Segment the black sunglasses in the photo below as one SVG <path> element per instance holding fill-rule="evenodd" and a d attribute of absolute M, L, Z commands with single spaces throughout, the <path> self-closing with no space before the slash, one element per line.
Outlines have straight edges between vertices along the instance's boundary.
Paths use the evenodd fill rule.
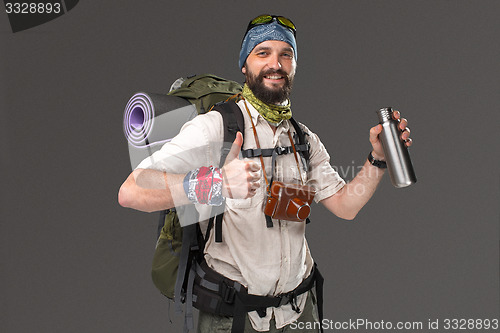
<path fill-rule="evenodd" d="M 248 31 L 256 26 L 260 25 L 269 24 L 273 22 L 274 21 L 278 22 L 279 24 L 289 29 L 293 32 L 295 38 L 296 36 L 296 28 L 293 22 L 289 19 L 285 17 L 281 16 L 270 15 L 264 14 L 266 15 L 261 15 L 251 20 L 249 24 L 245 33 L 245 35 Z"/>

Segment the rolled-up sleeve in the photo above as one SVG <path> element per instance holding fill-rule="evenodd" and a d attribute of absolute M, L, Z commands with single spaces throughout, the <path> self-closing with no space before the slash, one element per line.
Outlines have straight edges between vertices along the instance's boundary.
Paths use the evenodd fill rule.
<path fill-rule="evenodd" d="M 338 192 L 346 183 L 333 168 L 330 163 L 330 156 L 318 136 L 310 131 L 307 127 L 302 124 L 300 124 L 307 135 L 308 142 L 310 143 L 310 159 L 307 184 L 313 186 L 316 190 L 316 195 L 314 199 L 317 203 L 318 202 L 331 196 Z"/>

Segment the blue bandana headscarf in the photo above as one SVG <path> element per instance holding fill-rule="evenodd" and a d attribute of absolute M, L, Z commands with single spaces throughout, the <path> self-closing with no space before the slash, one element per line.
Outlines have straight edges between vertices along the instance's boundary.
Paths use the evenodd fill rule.
<path fill-rule="evenodd" d="M 275 40 L 287 42 L 293 48 L 295 60 L 297 60 L 297 50 L 296 41 L 292 31 L 275 21 L 273 22 L 256 26 L 248 31 L 243 40 L 239 60 L 239 68 L 242 69 L 248 56 L 255 47 L 257 45 L 268 40 Z"/>

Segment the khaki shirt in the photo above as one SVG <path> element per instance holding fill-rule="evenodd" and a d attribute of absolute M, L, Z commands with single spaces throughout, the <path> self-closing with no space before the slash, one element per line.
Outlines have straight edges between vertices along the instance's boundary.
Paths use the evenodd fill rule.
<path fill-rule="evenodd" d="M 247 199 L 227 199 L 222 227 L 222 243 L 215 243 L 213 228 L 205 249 L 205 257 L 208 265 L 228 278 L 237 281 L 248 288 L 249 294 L 274 296 L 293 290 L 310 274 L 313 262 L 305 237 L 305 223 L 279 220 L 273 220 L 274 227 L 267 229 L 263 209 L 265 201 L 266 184 L 262 175 L 261 185 L 254 197 Z M 185 124 L 178 135 L 149 158 L 143 161 L 137 168 L 152 168 L 172 173 L 186 173 L 201 166 L 218 165 L 223 134 L 222 117 L 219 112 L 210 112 L 196 117 L 191 121 Z M 318 202 L 333 195 L 345 185 L 344 181 L 330 165 L 328 153 L 316 135 L 301 124 L 310 145 L 310 159 L 309 168 L 306 172 L 299 156 L 300 172 L 303 180 L 317 190 L 315 201 Z M 274 134 L 270 125 L 250 103 L 246 102 L 256 129 L 261 148 L 283 147 L 291 146 L 287 131 L 295 132 L 289 121 L 282 121 Z M 276 308 L 268 308 L 266 316 L 262 318 L 255 312 L 248 313 L 254 330 L 269 331 L 269 322 L 274 314 L 277 329 L 291 323 L 300 317 L 289 304 Z M 293 154 L 277 156 L 273 179 L 290 183 L 300 183 L 299 171 Z M 257 148 L 249 116 L 243 100 L 238 103 L 245 119 L 244 142 L 243 149 Z M 205 205 L 196 205 L 202 220 L 208 218 L 210 207 Z M 271 178 L 271 157 L 265 157 L 264 161 L 267 175 Z M 304 308 L 307 294 L 301 294 L 296 301 L 300 309 Z M 260 164 L 259 157 L 254 160 Z"/>

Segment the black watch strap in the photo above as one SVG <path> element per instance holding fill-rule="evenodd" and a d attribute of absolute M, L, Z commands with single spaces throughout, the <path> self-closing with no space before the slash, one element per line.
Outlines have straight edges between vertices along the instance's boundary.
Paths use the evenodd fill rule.
<path fill-rule="evenodd" d="M 368 161 L 374 166 L 383 169 L 387 168 L 387 165 L 385 161 L 377 160 L 373 157 L 372 152 L 370 152 L 368 156 Z"/>

